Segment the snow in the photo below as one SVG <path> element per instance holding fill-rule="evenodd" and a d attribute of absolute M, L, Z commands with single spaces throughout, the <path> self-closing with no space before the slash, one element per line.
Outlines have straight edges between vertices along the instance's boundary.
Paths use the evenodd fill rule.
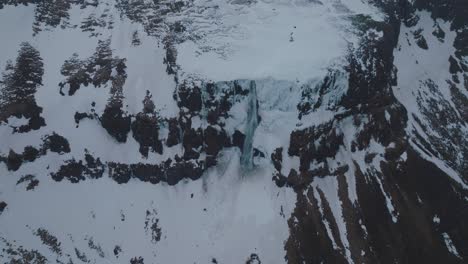
<path fill-rule="evenodd" d="M 291 189 L 278 189 L 271 181 L 271 172 L 267 169 L 251 171 L 255 176 L 239 182 L 240 169 L 238 153 L 230 151 L 223 154 L 225 158 L 219 167 L 209 172 L 203 181 L 190 181 L 171 187 L 163 184 L 152 185 L 137 181 L 132 181 L 125 185 L 119 185 L 106 178 L 95 180 L 88 180 L 80 184 L 60 183 L 55 182 L 46 174 L 37 174 L 41 184 L 35 191 L 28 191 L 14 187 L 16 179 L 12 178 L 2 181 L 1 190 L 2 196 L 7 198 L 9 210 L 4 212 L 0 224 L 0 236 L 16 241 L 26 247 L 37 248 L 39 243 L 32 233 L 35 229 L 42 227 L 57 237 L 62 244 L 63 251 L 74 256 L 74 246 L 99 262 L 104 261 L 126 263 L 132 257 L 141 255 L 146 259 L 166 263 L 200 263 L 207 262 L 213 257 L 223 262 L 243 262 L 250 253 L 257 253 L 264 262 L 274 263 L 283 258 L 283 243 L 288 235 L 287 221 L 292 211 L 295 199 Z M 146 210 L 156 211 L 162 233 L 162 240 L 153 245 L 143 229 Z M 102 246 L 106 256 L 104 260 L 91 255 L 82 241 L 87 237 L 91 237 Z M 124 251 L 116 261 L 111 253 L 115 245 L 120 245 Z M 32 170 L 40 164 L 20 168 L 24 172 Z M 287 217 L 279 217 L 281 206 Z M 125 221 L 121 221 L 121 214 L 125 214 Z M 178 250 L 185 254 L 174 254 Z M 41 248 L 43 253 L 48 251 Z"/>
<path fill-rule="evenodd" d="M 404 106 L 408 112 L 408 124 L 406 129 L 408 134 L 412 136 L 416 132 L 423 137 L 427 138 L 430 133 L 439 138 L 443 138 L 433 129 L 423 129 L 415 119 L 416 117 L 430 127 L 421 111 L 417 98 L 420 93 L 428 95 L 433 94 L 421 83 L 431 79 L 436 84 L 443 98 L 437 98 L 437 100 L 445 100 L 458 115 L 460 115 L 452 100 L 451 94 L 447 80 L 451 79 L 449 71 L 449 63 L 448 58 L 456 52 L 453 44 L 456 34 L 456 32 L 450 30 L 450 23 L 438 19 L 435 21 L 431 18 L 430 13 L 423 11 L 418 11 L 416 14 L 421 18 L 414 27 L 409 28 L 403 25 L 401 28 L 399 43 L 394 53 L 395 57 L 394 63 L 398 70 L 398 85 L 393 87 L 393 92 L 395 96 Z M 427 160 L 433 163 L 445 172 L 454 180 L 467 190 L 468 186 L 463 180 L 457 172 L 438 157 L 430 156 L 417 144 L 410 140 L 411 146 L 418 151 L 421 156 Z M 429 49 L 425 50 L 418 47 L 412 32 L 418 29 L 422 29 L 422 35 L 427 41 Z M 432 33 L 435 22 L 446 32 L 444 42 L 439 41 Z M 468 133 L 468 128 L 466 124 L 462 124 L 461 133 Z"/>
<path fill-rule="evenodd" d="M 328 67 L 333 64 L 342 64 L 349 44 L 357 42 L 357 37 L 349 33 L 349 17 L 357 12 L 364 14 L 380 14 L 374 9 L 366 8 L 362 2 L 355 0 L 344 3 L 340 1 L 334 2 L 305 1 L 301 0 L 292 1 L 272 0 L 253 1 L 249 4 L 238 4 L 234 1 L 218 2 L 201 0 L 195 1 L 194 10 L 190 9 L 183 14 L 188 26 L 188 31 L 195 35 L 203 38 L 199 41 L 195 39 L 177 45 L 179 63 L 185 75 L 194 75 L 214 81 L 244 79 L 263 79 L 271 77 L 280 80 L 298 81 L 304 82 L 316 76 L 324 75 Z M 202 37 L 209 36 L 207 40 Z"/>
<path fill-rule="evenodd" d="M 344 220 L 342 203 L 338 195 L 339 186 L 336 177 L 327 177 L 323 178 L 315 178 L 311 184 L 315 189 L 320 189 L 324 194 L 324 196 L 330 206 L 332 213 L 338 227 L 338 230 L 340 235 L 340 239 L 344 247 L 343 249 L 345 256 L 349 263 L 354 263 L 351 257 L 351 253 L 349 247 L 350 246 L 347 235 L 347 230 L 345 220 Z M 329 232 L 328 229 L 327 227 L 327 232 Z"/>
<path fill-rule="evenodd" d="M 331 229 L 330 224 L 326 218 L 322 217 L 322 222 L 323 220 L 327 233 L 327 234 L 331 241 L 334 249 L 339 249 L 339 247 L 337 245 Z M 316 191 L 314 191 L 314 196 L 318 203 L 318 205 L 319 211 L 322 216 L 324 216 L 324 212 L 323 205 L 321 198 L 318 192 Z"/>
<path fill-rule="evenodd" d="M 43 136 L 55 132 L 66 137 L 71 147 L 71 152 L 63 155 L 50 153 L 37 159 L 34 163 L 24 163 L 17 172 L 8 171 L 4 164 L 0 164 L 0 174 L 7 176 L 0 183 L 0 200 L 8 202 L 8 208 L 1 214 L 0 236 L 30 249 L 37 249 L 49 259 L 57 258 L 33 233 L 38 228 L 45 228 L 60 241 L 64 255 L 57 257 L 66 264 L 68 253 L 76 264 L 75 246 L 96 263 L 128 263 L 130 258 L 141 256 L 147 261 L 161 263 L 208 263 L 213 257 L 223 263 L 243 263 L 251 253 L 256 253 L 264 263 L 276 263 L 284 261 L 284 242 L 289 236 L 288 223 L 296 199 L 292 189 L 277 187 L 271 179 L 273 168 L 271 164 L 259 166 L 248 172 L 251 176 L 241 179 L 240 154 L 237 149 L 227 149 L 218 156 L 219 165 L 209 171 L 199 181 L 184 181 L 175 186 L 163 184 L 153 185 L 133 180 L 124 185 L 119 185 L 107 177 L 72 184 L 67 181 L 55 182 L 49 175 L 69 158 L 82 159 L 85 149 L 103 161 L 157 163 L 182 152 L 181 146 L 165 147 L 163 155 L 151 153 L 147 159 L 142 158 L 138 150 L 138 145 L 130 133 L 125 144 L 119 144 L 94 120 L 84 119 L 77 128 L 72 116 L 77 112 L 89 112 L 92 102 L 96 102 L 96 113 L 101 115 L 109 96 L 109 87 L 82 87 L 72 96 L 60 96 L 58 84 L 65 79 L 59 74 L 62 63 L 76 52 L 81 60 L 92 56 L 99 40 L 110 38 L 114 56 L 126 59 L 128 77 L 123 89 L 125 110 L 132 114 L 140 112 L 146 89 L 151 92 L 160 115 L 167 118 L 176 116 L 179 110 L 172 96 L 176 85 L 172 76 L 167 75 L 163 59 L 166 54 L 155 38 L 140 34 L 141 46 L 131 46 L 131 34 L 141 27 L 125 19 L 115 21 L 114 29 L 97 30 L 103 35 L 92 39 L 78 28 L 54 29 L 41 32 L 32 39 L 33 6 L 26 6 L 10 7 L 0 10 L 0 31 L 3 37 L 0 65 L 3 69 L 7 59 L 15 59 L 21 41 L 29 41 L 40 51 L 45 67 L 43 85 L 36 93 L 37 104 L 45 109 L 42 114 L 48 126 L 25 134 L 11 134 L 12 130 L 9 126 L 0 126 L 0 153 L 8 153 L 10 148 L 20 153 L 27 145 L 40 146 Z M 260 113 L 266 122 L 258 129 L 263 132 L 281 126 L 278 116 L 293 117 L 292 122 L 297 119 L 296 109 L 277 108 L 273 102 L 266 100 L 269 88 L 259 82 Z M 153 244 L 144 229 L 146 210 L 157 212 L 158 224 L 162 231 L 161 241 Z M 266 137 L 254 137 L 254 148 L 270 140 L 273 146 L 287 145 L 288 128 Z M 41 182 L 33 191 L 26 191 L 23 185 L 15 185 L 20 175 L 33 174 Z M 76 24 L 92 12 L 103 11 L 98 9 L 73 7 L 70 13 L 70 24 Z M 233 130 L 243 127 L 244 118 L 241 114 L 237 122 L 235 112 L 227 125 Z M 98 253 L 87 246 L 90 239 L 102 247 L 105 257 L 101 258 Z M 113 254 L 114 245 L 120 245 L 123 251 L 117 260 Z M 240 111 L 246 109 L 245 101 L 234 106 Z M 9 119 L 11 125 L 18 125 L 26 120 Z M 119 17 L 111 6 L 109 13 Z M 201 126 L 204 121 L 199 119 L 194 125 Z M 167 136 L 167 129 L 163 127 L 161 134 Z M 267 147 L 267 156 L 274 150 Z M 123 213 L 125 221 L 120 220 Z"/>
<path fill-rule="evenodd" d="M 456 256 L 456 257 L 461 258 L 459 254 L 450 237 L 451 236 L 447 235 L 449 234 L 444 232 L 442 235 L 444 239 L 444 241 L 450 253 L 451 253 Z"/>
<path fill-rule="evenodd" d="M 52 254 L 32 233 L 41 227 L 58 237 L 65 253 L 75 260 L 75 246 L 96 263 L 127 263 L 130 258 L 140 255 L 151 262 L 164 263 L 206 263 L 215 258 L 221 263 L 243 263 L 252 252 L 258 254 L 263 263 L 284 263 L 284 242 L 289 237 L 288 222 L 296 200 L 292 188 L 278 188 L 271 179 L 274 169 L 267 159 L 256 159 L 251 170 L 243 171 L 240 164 L 241 154 L 237 148 L 225 148 L 218 156 L 219 164 L 208 171 L 197 181 L 185 180 L 173 187 L 165 184 L 152 185 L 135 180 L 121 186 L 106 177 L 74 184 L 65 181 L 57 183 L 49 176 L 66 160 L 71 158 L 82 159 L 85 148 L 104 162 L 157 163 L 184 152 L 181 146 L 165 147 L 163 155 L 151 153 L 147 160 L 140 156 L 137 143 L 130 132 L 126 143 L 119 144 L 94 120 L 83 119 L 77 128 L 73 118 L 75 112 L 89 112 L 92 102 L 96 102 L 96 113 L 101 115 L 109 96 L 109 87 L 82 87 L 72 96 L 60 96 L 57 84 L 65 79 L 59 74 L 63 62 L 76 52 L 81 59 L 92 56 L 99 40 L 110 38 L 115 57 L 126 58 L 128 76 L 123 89 L 125 110 L 132 114 L 140 112 L 146 91 L 150 91 L 160 116 L 167 118 L 176 117 L 179 110 L 173 96 L 176 85 L 174 77 L 166 73 L 165 52 L 156 38 L 145 35 L 141 26 L 126 19 L 116 19 L 113 30 L 99 29 L 100 36 L 94 39 L 78 28 L 45 30 L 32 39 L 33 6 L 0 9 L 0 30 L 3 34 L 0 67 L 4 67 L 7 59 L 15 59 L 20 42 L 28 40 L 40 50 L 45 66 L 44 85 L 38 89 L 36 96 L 38 105 L 43 107 L 47 126 L 27 134 L 11 134 L 12 128 L 0 125 L 0 153 L 7 153 L 10 148 L 20 153 L 26 145 L 39 146 L 42 136 L 55 132 L 66 137 L 71 145 L 71 153 L 63 155 L 49 153 L 32 163 L 26 163 L 14 174 L 0 164 L 0 174 L 11 176 L 34 174 L 41 182 L 34 191 L 25 191 L 23 185 L 16 186 L 17 177 L 6 177 L 0 183 L 0 198 L 9 204 L 0 221 L 0 236 L 22 245 Z M 299 120 L 297 107 L 304 86 L 315 87 L 332 70 L 341 69 L 349 45 L 356 45 L 357 37 L 349 26 L 349 18 L 356 14 L 370 14 L 374 19 L 382 20 L 381 14 L 362 0 L 339 1 L 273 0 L 215 2 L 204 0 L 195 0 L 193 6 L 175 19 L 182 18 L 191 36 L 203 36 L 176 43 L 180 79 L 192 78 L 202 84 L 209 80 L 215 81 L 222 88 L 226 81 L 237 80 L 246 88 L 252 80 L 256 85 L 258 108 L 261 121 L 252 135 L 251 147 L 260 149 L 267 158 L 279 147 L 283 148 L 282 174 L 287 175 L 293 169 L 299 168 L 299 158 L 287 155 L 291 132 L 333 120 L 343 109 L 330 111 L 347 91 L 347 74 L 339 72 L 334 89 L 323 97 L 323 106 Z M 420 114 L 415 97 L 418 81 L 430 76 L 437 76 L 441 85 L 448 74 L 439 70 L 448 67 L 447 57 L 452 51 L 453 35 L 448 34 L 445 43 L 439 43 L 426 29 L 423 33 L 428 40 L 431 52 L 407 47 L 403 40 L 395 61 L 399 69 L 399 86 L 394 88 L 395 95 L 409 110 L 410 124 L 415 124 L 411 114 Z M 350 168 L 345 174 L 350 202 L 358 203 L 355 171 L 357 167 L 364 172 L 373 172 L 393 221 L 398 222 L 398 213 L 383 181 L 377 174 L 386 148 L 372 139 L 368 148 L 350 154 L 352 143 L 362 127 L 356 127 L 351 117 L 340 121 L 336 130 L 344 135 L 344 142 L 336 156 L 326 161 L 331 171 L 347 163 Z M 334 249 L 339 249 L 336 242 L 340 239 L 346 259 L 352 261 L 342 203 L 338 194 L 339 186 L 337 177 L 314 178 L 312 185 L 320 214 L 324 216 L 323 203 L 329 203 L 339 236 L 334 238 L 329 221 L 323 220 Z M 233 105 L 226 120 L 226 131 L 231 135 L 236 129 L 246 133 L 248 102 L 245 98 Z M 162 233 L 161 241 L 154 244 L 143 227 L 147 210 L 157 217 Z M 76 24 L 93 12 L 103 12 L 101 3 L 98 9 L 72 7 L 70 24 Z M 90 249 L 86 243 L 91 239 L 103 247 L 105 257 Z M 206 127 L 203 115 L 192 119 L 192 127 Z M 135 47 L 130 43 L 134 30 L 140 33 L 141 45 Z M 450 253 L 458 254 L 447 233 L 444 238 Z M 112 251 L 116 244 L 124 250 L 116 260 Z M 365 163 L 365 155 L 372 153 L 377 154 L 371 164 Z M 422 25 L 431 24 L 427 14 L 420 13 Z M 25 120 L 10 118 L 10 125 L 21 125 Z M 167 128 L 163 127 L 160 132 L 161 139 L 167 138 Z M 427 157 L 439 166 L 447 166 L 432 157 Z M 114 6 L 110 6 L 110 13 L 119 18 Z M 455 180 L 459 176 L 452 170 L 446 169 Z M 414 61 L 433 66 L 416 67 Z M 414 29 L 402 28 L 402 36 Z M 318 189 L 324 193 L 324 201 L 318 194 Z M 434 215 L 433 221 L 438 224 L 440 219 Z M 385 111 L 385 117 L 389 122 L 390 114 Z M 366 227 L 360 222 L 361 227 L 367 235 Z M 408 159 L 405 151 L 400 159 Z M 440 23 L 445 29 L 450 25 Z"/>

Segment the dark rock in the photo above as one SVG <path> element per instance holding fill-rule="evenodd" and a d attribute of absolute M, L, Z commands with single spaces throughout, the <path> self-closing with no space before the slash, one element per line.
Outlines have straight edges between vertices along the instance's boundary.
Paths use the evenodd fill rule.
<path fill-rule="evenodd" d="M 180 130 L 178 124 L 178 122 L 176 118 L 170 118 L 168 122 L 169 128 L 169 132 L 168 137 L 166 141 L 166 145 L 169 147 L 175 146 L 176 145 L 180 143 L 180 137 L 181 139 Z"/>
<path fill-rule="evenodd" d="M 136 117 L 131 126 L 134 139 L 140 144 L 140 152 L 144 157 L 148 157 L 148 151 L 150 148 L 157 153 L 162 154 L 162 144 L 159 140 L 159 125 L 156 116 L 139 113 Z"/>
<path fill-rule="evenodd" d="M 253 148 L 253 156 L 256 157 L 265 158 L 265 154 L 263 152 L 256 148 Z"/>
<path fill-rule="evenodd" d="M 449 68 L 449 72 L 452 74 L 457 74 L 458 72 L 462 72 L 462 70 L 459 65 L 456 59 L 451 56 L 449 58 L 450 67 Z"/>
<path fill-rule="evenodd" d="M 113 252 L 116 257 L 117 259 L 119 255 L 122 251 L 121 247 L 118 245 L 117 244 L 114 248 Z"/>
<path fill-rule="evenodd" d="M 26 188 L 27 191 L 32 190 L 34 190 L 39 184 L 39 180 L 35 179 L 34 179 L 30 181 Z"/>
<path fill-rule="evenodd" d="M 29 125 L 24 125 L 18 128 L 15 132 L 24 133 L 26 133 L 32 130 L 38 130 L 42 127 L 46 126 L 45 119 L 39 115 L 42 111 L 38 112 L 40 113 L 34 115 L 29 119 L 28 124 Z"/>
<path fill-rule="evenodd" d="M 195 160 L 199 158 L 200 156 L 200 152 L 197 151 L 193 149 L 189 149 L 184 152 L 183 159 L 188 161 L 189 160 Z"/>
<path fill-rule="evenodd" d="M 123 110 L 122 112 L 121 106 L 117 103 L 110 103 L 105 109 L 103 114 L 100 119 L 102 127 L 113 137 L 120 143 L 125 143 L 127 139 L 127 135 L 131 129 L 131 117 L 127 115 Z"/>
<path fill-rule="evenodd" d="M 177 59 L 177 49 L 173 46 L 171 41 L 167 41 L 165 45 L 166 55 L 163 62 L 166 64 L 166 72 L 171 75 L 173 75 L 176 73 L 177 67 L 176 61 Z"/>
<path fill-rule="evenodd" d="M 69 180 L 72 183 L 77 183 L 82 180 L 85 180 L 84 173 L 86 169 L 86 167 L 82 164 L 82 160 L 77 162 L 74 158 L 70 160 L 66 161 L 66 163 L 60 167 L 58 171 L 55 173 L 51 173 L 52 178 L 56 181 L 61 181 L 65 178 Z"/>
<path fill-rule="evenodd" d="M 44 140 L 43 148 L 48 149 L 53 152 L 61 154 L 68 153 L 71 151 L 70 148 L 69 143 L 67 139 L 55 133 L 51 134 L 53 135 L 48 135 Z"/>
<path fill-rule="evenodd" d="M 432 35 L 433 35 L 437 38 L 438 38 L 439 41 L 444 42 L 445 37 L 445 33 L 439 25 L 438 24 L 432 33 Z"/>
<path fill-rule="evenodd" d="M 339 133 L 333 126 L 333 121 L 315 127 L 315 126 L 301 130 L 296 130 L 291 133 L 290 138 L 290 145 L 287 153 L 291 156 L 300 156 L 300 171 L 305 171 L 309 169 L 310 163 L 314 160 L 321 162 L 327 158 L 331 158 L 335 156 L 339 148 L 343 143 L 343 134 Z"/>
<path fill-rule="evenodd" d="M 144 264 L 144 259 L 141 257 L 135 257 L 130 260 L 130 264 Z"/>
<path fill-rule="evenodd" d="M 205 160 L 205 164 L 206 168 L 209 168 L 214 166 L 217 165 L 217 158 L 218 157 L 214 156 L 207 155 Z"/>
<path fill-rule="evenodd" d="M 185 107 L 191 112 L 194 113 L 198 113 L 202 108 L 202 97 L 200 88 L 195 86 L 194 87 L 190 87 L 186 83 L 182 83 L 184 84 L 179 85 L 178 90 L 178 105 L 180 108 Z"/>
<path fill-rule="evenodd" d="M 13 171 L 17 171 L 21 166 L 23 162 L 23 158 L 21 154 L 18 154 L 12 150 L 10 150 L 9 154 L 6 160 L 6 163 L 8 170 Z"/>
<path fill-rule="evenodd" d="M 3 201 L 0 201 L 0 215 L 1 215 L 7 206 L 7 203 Z"/>
<path fill-rule="evenodd" d="M 414 33 L 414 34 L 416 42 L 417 45 L 421 48 L 425 50 L 428 50 L 429 48 L 426 40 L 424 36 L 421 34 L 422 32 L 423 31 L 419 30 Z"/>
<path fill-rule="evenodd" d="M 108 164 L 109 173 L 109 177 L 111 178 L 119 184 L 128 183 L 132 176 L 132 171 L 129 165 L 120 163 L 110 162 Z"/>
<path fill-rule="evenodd" d="M 85 171 L 86 175 L 90 177 L 90 178 L 97 179 L 102 177 L 105 170 L 105 166 L 100 160 L 100 158 L 94 158 L 91 154 L 87 153 L 85 155 L 86 166 L 86 170 Z"/>
<path fill-rule="evenodd" d="M 133 46 L 137 46 L 141 45 L 141 40 L 140 38 L 137 30 L 135 30 L 132 35 L 132 44 Z"/>
<path fill-rule="evenodd" d="M 184 156 L 187 155 L 192 155 L 193 152 L 198 152 L 195 150 L 197 150 L 202 146 L 203 142 L 203 131 L 200 127 L 196 130 L 192 128 L 191 129 L 187 129 L 184 133 L 183 140 L 183 147 L 184 145 L 185 152 Z"/>
<path fill-rule="evenodd" d="M 232 139 L 233 146 L 234 146 L 238 147 L 241 151 L 241 152 L 243 151 L 243 147 L 245 139 L 245 135 L 241 132 L 237 130 L 236 129 L 232 137 Z"/>
<path fill-rule="evenodd" d="M 468 40 L 468 29 L 464 28 L 463 28 L 458 31 L 453 45 L 456 49 L 455 53 L 456 57 L 460 59 L 464 57 L 468 56 L 468 48 L 466 44 Z M 464 8 L 465 10 L 467 9 L 465 8 Z M 468 11 L 467 14 L 468 16 Z"/>
<path fill-rule="evenodd" d="M 146 210 L 145 226 L 144 228 L 146 232 L 151 234 L 151 241 L 154 245 L 155 244 L 161 240 L 162 232 L 162 230 L 159 225 L 159 220 L 157 217 L 157 211 L 153 209 L 152 213 L 148 210 Z"/>
<path fill-rule="evenodd" d="M 253 253 L 252 253 L 248 259 L 247 258 L 246 264 L 261 264 L 262 262 L 261 263 L 260 259 L 257 254 Z"/>
<path fill-rule="evenodd" d="M 134 177 L 138 178 L 140 180 L 145 182 L 149 182 L 153 184 L 156 184 L 160 182 L 163 177 L 164 172 L 162 168 L 158 165 L 146 164 L 139 163 L 137 164 L 132 164 L 131 167 L 132 172 Z"/>
<path fill-rule="evenodd" d="M 34 147 L 30 146 L 26 146 L 24 149 L 22 156 L 24 160 L 25 161 L 32 162 L 37 159 L 40 155 L 40 151 Z"/>
<path fill-rule="evenodd" d="M 35 176 L 33 175 L 26 175 L 22 177 L 17 181 L 16 185 L 20 184 L 24 182 L 29 181 L 35 178 Z"/>
<path fill-rule="evenodd" d="M 86 113 L 75 112 L 74 118 L 75 122 L 77 125 L 78 127 L 78 123 L 79 124 L 81 120 L 86 119 L 84 118 L 94 119 L 94 116 L 90 114 Z"/>
<path fill-rule="evenodd" d="M 365 157 L 364 159 L 367 164 L 373 163 L 372 162 L 373 160 L 377 154 L 378 153 L 366 153 Z"/>
<path fill-rule="evenodd" d="M 271 155 L 271 159 L 275 168 L 278 172 L 281 172 L 282 166 L 283 155 L 282 157 L 283 148 L 281 146 L 280 148 L 276 148 L 272 154 Z"/>
<path fill-rule="evenodd" d="M 47 246 L 50 250 L 58 255 L 62 255 L 61 243 L 58 240 L 55 236 L 49 233 L 46 229 L 40 228 L 36 230 L 34 234 L 39 237 L 43 244 Z"/>
<path fill-rule="evenodd" d="M 176 163 L 170 167 L 166 169 L 166 182 L 170 185 L 174 185 L 184 178 L 189 178 L 193 180 L 197 180 L 198 179 L 202 176 L 203 172 L 203 168 L 199 165 L 191 162 L 179 162 L 181 163 Z"/>
<path fill-rule="evenodd" d="M 219 152 L 224 147 L 229 145 L 229 138 L 228 138 L 226 133 L 223 129 L 219 131 L 212 126 L 208 126 L 205 130 L 203 135 L 203 139 L 205 147 L 204 148 L 207 155 L 209 155 L 216 156 Z"/>
<path fill-rule="evenodd" d="M 16 184 L 18 185 L 19 184 L 26 182 L 28 182 L 28 184 L 26 188 L 27 191 L 35 189 L 35 187 L 37 187 L 39 183 L 39 180 L 36 179 L 34 175 L 25 175 L 18 180 Z"/>
<path fill-rule="evenodd" d="M 287 183 L 287 177 L 284 176 L 278 173 L 275 175 L 274 175 L 272 179 L 279 188 L 280 188 L 284 187 Z"/>

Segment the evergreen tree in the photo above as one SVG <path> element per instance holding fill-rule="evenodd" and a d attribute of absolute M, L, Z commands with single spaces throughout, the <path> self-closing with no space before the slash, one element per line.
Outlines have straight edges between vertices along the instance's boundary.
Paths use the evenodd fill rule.
<path fill-rule="evenodd" d="M 69 18 L 69 9 L 71 8 L 71 4 L 69 0 L 51 0 L 47 1 L 38 1 L 35 11 L 35 21 L 33 27 L 34 35 L 41 31 L 41 26 L 42 24 L 47 26 L 56 27 L 62 23 L 62 28 L 65 27 L 68 22 Z"/>
<path fill-rule="evenodd" d="M 27 42 L 23 42 L 21 45 L 18 56 L 14 66 L 11 61 L 7 63 L 5 70 L 2 77 L 3 77 L 2 102 L 11 104 L 12 103 L 25 101 L 33 98 L 34 95 L 38 86 L 42 85 L 42 77 L 44 73 L 43 62 L 39 52 Z"/>
<path fill-rule="evenodd" d="M 1 87 L 0 94 L 0 106 L 3 106 L 7 104 L 14 95 L 12 94 L 13 90 L 6 87 L 11 87 L 13 76 L 14 70 L 14 66 L 11 60 L 8 60 L 4 71 L 2 74 L 2 79 L 0 82 L 0 89 Z"/>
<path fill-rule="evenodd" d="M 60 89 L 60 94 L 64 95 L 62 90 L 64 86 L 68 83 L 70 85 L 68 94 L 73 95 L 80 87 L 83 83 L 86 86 L 92 81 L 88 71 L 88 66 L 89 62 L 87 61 L 81 60 L 78 58 L 78 54 L 74 53 L 71 58 L 65 61 L 61 69 L 61 74 L 67 77 L 66 81 L 59 83 Z"/>
<path fill-rule="evenodd" d="M 155 105 L 153 101 L 152 100 L 152 95 L 147 89 L 146 94 L 146 95 L 143 101 L 143 113 L 147 114 L 151 114 L 155 112 Z"/>
<path fill-rule="evenodd" d="M 44 72 L 44 65 L 38 51 L 28 43 L 24 41 L 21 46 L 14 64 L 11 61 L 7 63 L 4 73 L 2 73 L 0 115 L 0 123 L 6 120 L 11 116 L 15 116 L 19 118 L 22 116 L 29 119 L 28 124 L 15 128 L 15 132 L 23 133 L 32 130 L 36 130 L 45 125 L 45 121 L 40 115 L 43 109 L 37 105 L 34 96 L 38 87 L 42 85 L 42 79 Z"/>

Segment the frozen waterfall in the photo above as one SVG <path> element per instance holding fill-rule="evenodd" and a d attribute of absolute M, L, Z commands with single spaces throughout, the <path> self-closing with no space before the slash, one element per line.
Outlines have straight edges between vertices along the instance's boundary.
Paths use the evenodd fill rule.
<path fill-rule="evenodd" d="M 245 133 L 245 140 L 243 146 L 243 151 L 241 157 L 241 165 L 244 170 L 251 170 L 253 167 L 253 139 L 256 129 L 258 125 L 258 111 L 257 96 L 256 85 L 255 81 L 251 81 L 250 84 L 248 102 L 247 115 L 247 119 Z"/>

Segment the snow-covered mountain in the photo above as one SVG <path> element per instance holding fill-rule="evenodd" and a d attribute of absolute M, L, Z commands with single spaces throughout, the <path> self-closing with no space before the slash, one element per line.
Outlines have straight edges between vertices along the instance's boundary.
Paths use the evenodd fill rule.
<path fill-rule="evenodd" d="M 468 263 L 468 2 L 462 0 L 233 0 L 0 0 L 0 241 L 0 263 L 182 263 Z"/>

